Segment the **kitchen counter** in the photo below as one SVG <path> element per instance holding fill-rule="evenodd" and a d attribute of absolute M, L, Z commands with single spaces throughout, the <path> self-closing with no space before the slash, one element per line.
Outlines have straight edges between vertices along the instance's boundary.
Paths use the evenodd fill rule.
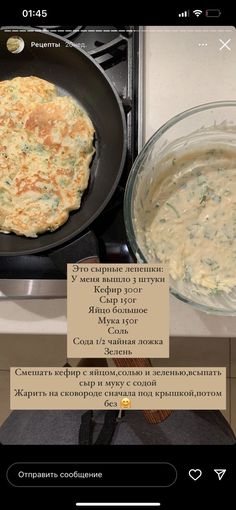
<path fill-rule="evenodd" d="M 66 335 L 66 299 L 55 299 L 39 300 L 34 300 L 0 301 L 0 334 L 10 334 L 14 333 L 25 334 L 57 334 Z M 193 308 L 171 296 L 170 303 L 170 314 L 171 318 L 170 325 L 170 336 L 193 337 L 215 337 L 226 338 L 235 337 L 236 329 L 236 317 L 230 317 L 224 318 L 217 316 L 211 316 L 193 309 Z"/>
<path fill-rule="evenodd" d="M 140 117 L 143 121 L 141 126 L 144 142 L 150 138 L 154 132 L 168 120 L 179 113 L 198 105 L 210 102 L 236 99 L 235 81 L 236 77 L 235 57 L 236 51 L 236 31 L 234 27 L 206 27 L 202 30 L 198 27 L 185 26 L 182 30 L 175 27 L 145 27 L 143 41 L 143 75 L 141 79 L 143 83 L 143 100 L 140 105 Z M 222 48 L 224 42 L 228 44 Z"/>

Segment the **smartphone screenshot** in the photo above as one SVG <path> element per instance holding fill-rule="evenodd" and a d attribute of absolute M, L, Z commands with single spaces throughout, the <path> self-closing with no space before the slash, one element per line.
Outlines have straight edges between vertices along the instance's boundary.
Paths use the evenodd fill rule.
<path fill-rule="evenodd" d="M 236 409 L 236 18 L 224 5 L 197 8 L 172 8 L 149 17 L 134 15 L 131 25 L 110 24 L 91 13 L 91 17 L 61 10 L 17 8 L 14 13 L 4 13 L 0 26 L 0 483 L 2 497 L 11 505 L 29 508 L 53 505 L 57 508 L 194 508 L 232 508 L 233 484 L 235 480 Z"/>

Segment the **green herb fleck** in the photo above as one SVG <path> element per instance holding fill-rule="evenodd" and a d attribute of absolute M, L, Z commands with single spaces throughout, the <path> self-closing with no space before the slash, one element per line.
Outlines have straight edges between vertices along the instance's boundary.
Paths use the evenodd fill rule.
<path fill-rule="evenodd" d="M 22 152 L 25 153 L 29 152 L 30 150 L 30 146 L 27 144 L 23 144 L 22 147 Z"/>
<path fill-rule="evenodd" d="M 178 218 L 180 218 L 180 215 L 176 208 L 171 204 L 168 202 L 166 202 L 166 205 L 172 209 L 175 213 Z"/>
<path fill-rule="evenodd" d="M 206 230 L 205 232 L 204 230 L 204 238 L 208 239 L 212 239 L 211 233 L 210 232 Z"/>
<path fill-rule="evenodd" d="M 214 264 L 216 262 L 214 260 L 209 258 L 204 258 L 206 259 L 202 259 L 202 260 L 205 264 L 210 265 L 210 266 Z"/>
<path fill-rule="evenodd" d="M 191 281 L 192 271 L 192 266 L 190 265 L 185 265 L 184 268 L 185 273 L 184 274 L 184 280 L 187 281 Z"/>
<path fill-rule="evenodd" d="M 212 289 L 211 288 L 210 294 L 213 295 L 218 295 L 221 291 L 216 287 Z"/>
<path fill-rule="evenodd" d="M 206 205 L 205 204 L 207 198 L 207 195 L 206 194 L 202 194 L 200 198 L 200 204 Z"/>
<path fill-rule="evenodd" d="M 211 271 L 216 271 L 220 267 L 217 262 L 213 259 L 209 258 L 204 258 L 206 259 L 202 259 L 201 262 L 208 265 L 209 267 L 210 265 Z"/>
<path fill-rule="evenodd" d="M 35 151 L 39 153 L 41 153 L 45 151 L 45 148 L 43 144 L 37 144 L 34 148 Z"/>
<path fill-rule="evenodd" d="M 206 154 L 207 156 L 211 156 L 215 155 L 216 151 L 216 149 L 211 149 L 207 151 Z"/>
<path fill-rule="evenodd" d="M 58 206 L 60 202 L 60 200 L 57 196 L 56 199 L 55 197 L 52 205 L 52 208 L 53 210 L 57 209 Z"/>

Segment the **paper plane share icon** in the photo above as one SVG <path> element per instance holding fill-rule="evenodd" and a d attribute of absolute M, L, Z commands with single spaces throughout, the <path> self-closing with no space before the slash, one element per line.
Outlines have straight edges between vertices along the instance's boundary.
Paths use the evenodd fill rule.
<path fill-rule="evenodd" d="M 217 475 L 219 480 L 221 480 L 225 474 L 226 473 L 226 469 L 214 469 L 214 471 Z"/>

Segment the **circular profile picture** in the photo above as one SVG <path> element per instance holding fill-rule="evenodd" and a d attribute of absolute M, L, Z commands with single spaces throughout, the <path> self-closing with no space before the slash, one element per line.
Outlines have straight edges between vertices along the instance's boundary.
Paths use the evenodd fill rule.
<path fill-rule="evenodd" d="M 8 39 L 6 45 L 9 52 L 16 54 L 22 52 L 22 51 L 24 48 L 24 41 L 21 37 L 17 36 L 13 36 L 9 38 Z"/>

